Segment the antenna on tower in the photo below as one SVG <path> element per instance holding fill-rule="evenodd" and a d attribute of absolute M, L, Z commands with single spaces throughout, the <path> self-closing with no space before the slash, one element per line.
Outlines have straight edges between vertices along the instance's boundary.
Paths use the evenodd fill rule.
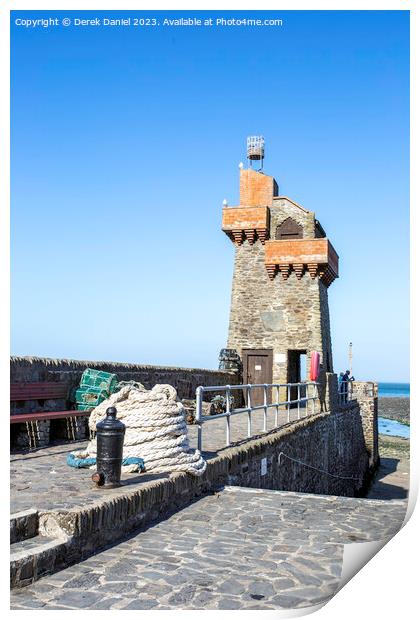
<path fill-rule="evenodd" d="M 263 136 L 247 136 L 247 157 L 250 161 L 250 165 L 252 168 L 252 161 L 261 161 L 261 166 L 260 170 L 264 169 L 263 168 L 263 163 L 265 152 L 265 141 Z"/>

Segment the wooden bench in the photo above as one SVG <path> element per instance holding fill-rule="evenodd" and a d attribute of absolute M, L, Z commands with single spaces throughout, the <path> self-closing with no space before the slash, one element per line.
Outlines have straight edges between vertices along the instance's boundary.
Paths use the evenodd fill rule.
<path fill-rule="evenodd" d="M 45 400 L 52 399 L 56 400 L 61 399 L 68 400 L 69 384 L 62 382 L 35 382 L 30 383 L 12 383 L 10 390 L 10 402 L 25 402 L 31 400 L 39 401 L 40 406 L 43 407 Z M 10 415 L 10 424 L 26 423 L 29 437 L 30 447 L 33 447 L 31 439 L 35 436 L 35 431 L 33 424 L 38 421 L 55 419 L 84 417 L 89 416 L 91 410 L 82 411 L 71 409 L 72 410 L 28 412 Z"/>

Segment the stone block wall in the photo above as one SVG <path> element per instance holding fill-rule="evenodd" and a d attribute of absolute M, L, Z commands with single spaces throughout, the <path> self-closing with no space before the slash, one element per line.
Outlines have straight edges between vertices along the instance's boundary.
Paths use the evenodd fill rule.
<path fill-rule="evenodd" d="M 276 228 L 286 219 L 290 217 L 302 226 L 303 238 L 307 238 L 311 239 L 315 237 L 315 214 L 305 209 L 285 196 L 279 196 L 281 197 L 274 198 L 270 204 L 270 239 L 275 239 Z"/>
<path fill-rule="evenodd" d="M 11 425 L 11 444 L 17 448 L 22 449 L 37 447 L 44 447 L 48 446 L 50 439 L 50 420 L 40 420 L 27 424 L 15 424 Z"/>
<path fill-rule="evenodd" d="M 286 427 L 250 442 L 246 445 L 231 450 L 232 462 L 228 478 L 228 484 L 252 487 L 322 494 L 353 496 L 361 493 L 367 481 L 368 471 L 368 454 L 364 438 L 362 412 L 356 402 L 348 410 L 322 413 L 293 423 Z M 262 467 L 262 459 L 266 459 L 267 474 Z"/>
<path fill-rule="evenodd" d="M 273 359 L 277 353 L 285 353 L 288 349 L 295 350 L 320 351 L 323 370 L 332 370 L 332 358 L 327 287 L 317 278 L 313 280 L 308 272 L 304 273 L 299 281 L 293 272 L 286 281 L 279 276 L 272 280 L 267 277 L 264 246 L 258 242 L 252 245 L 245 241 L 236 250 L 232 289 L 229 332 L 227 347 L 237 350 L 240 355 L 242 349 L 273 349 Z M 273 382 L 287 383 L 287 362 L 273 364 Z"/>
<path fill-rule="evenodd" d="M 119 381 L 128 381 L 133 380 L 142 383 L 146 389 L 150 389 L 157 384 L 170 384 L 176 389 L 180 398 L 195 398 L 195 390 L 200 385 L 214 385 L 237 384 L 238 380 L 236 373 L 229 371 L 144 365 L 105 361 L 59 359 L 32 357 L 11 357 L 11 383 L 46 381 L 61 381 L 68 382 L 70 390 L 78 385 L 83 372 L 87 367 L 116 374 Z"/>
<path fill-rule="evenodd" d="M 374 382 L 366 382 L 354 381 L 352 384 L 352 392 L 353 398 L 357 400 L 360 408 L 365 444 L 367 449 L 369 460 L 369 465 L 371 469 L 376 468 L 379 462 L 378 431 L 378 384 Z"/>

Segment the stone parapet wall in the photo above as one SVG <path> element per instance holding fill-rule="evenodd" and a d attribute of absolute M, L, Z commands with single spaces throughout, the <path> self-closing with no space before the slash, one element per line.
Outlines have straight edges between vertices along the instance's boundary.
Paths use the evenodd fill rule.
<path fill-rule="evenodd" d="M 78 385 L 83 371 L 87 368 L 95 369 L 116 374 L 119 381 L 128 381 L 133 380 L 142 383 L 146 389 L 150 389 L 157 384 L 169 384 L 176 388 L 179 398 L 194 398 L 197 386 L 202 385 L 215 385 L 238 384 L 238 378 L 236 372 L 204 369 L 169 367 L 102 361 L 42 358 L 36 357 L 11 357 L 11 383 L 47 381 L 61 381 L 68 382 L 70 389 Z"/>
<path fill-rule="evenodd" d="M 67 382 L 69 398 L 70 399 L 73 389 L 78 386 L 83 372 L 87 367 L 116 374 L 120 381 L 137 381 L 144 385 L 147 390 L 158 384 L 170 384 L 176 389 L 180 398 L 185 399 L 195 398 L 195 390 L 200 385 L 214 385 L 239 384 L 239 376 L 233 371 L 226 371 L 141 365 L 101 361 L 91 361 L 27 357 L 11 357 L 11 383 L 24 383 L 48 381 Z M 47 446 L 51 440 L 80 440 L 88 437 L 87 418 L 68 418 L 32 423 L 30 430 L 33 436 L 29 437 L 27 424 L 11 424 L 11 448 L 25 449 L 29 447 Z M 11 403 L 11 414 L 45 411 L 65 411 L 75 406 L 70 401 L 63 399 L 48 399 L 40 402 L 35 400 Z M 211 399 L 216 393 L 206 393 L 206 398 Z"/>

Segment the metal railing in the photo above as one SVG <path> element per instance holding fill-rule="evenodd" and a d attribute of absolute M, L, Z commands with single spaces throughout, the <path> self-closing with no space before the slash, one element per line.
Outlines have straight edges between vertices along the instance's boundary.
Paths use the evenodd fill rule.
<path fill-rule="evenodd" d="M 252 412 L 263 410 L 263 432 L 267 432 L 268 409 L 274 408 L 274 429 L 290 421 L 290 412 L 291 406 L 296 405 L 297 419 L 301 419 L 301 410 L 305 408 L 305 417 L 309 416 L 307 404 L 312 403 L 311 414 L 315 414 L 315 402 L 318 398 L 318 382 L 303 382 L 301 383 L 275 384 L 256 384 L 213 386 L 199 386 L 196 390 L 196 411 L 195 420 L 198 427 L 198 449 L 202 450 L 202 433 L 204 423 L 221 418 L 226 418 L 226 446 L 231 446 L 231 416 L 247 413 L 248 419 L 248 438 L 252 437 Z M 224 412 L 211 415 L 203 415 L 203 396 L 204 392 L 224 392 L 225 396 L 226 408 Z M 246 407 L 232 407 L 232 392 L 236 390 L 242 390 L 246 403 Z M 252 392 L 256 389 L 263 389 L 263 404 L 252 405 Z M 287 420 L 279 425 L 279 415 L 281 406 L 287 414 Z M 282 388 L 287 394 L 287 400 L 280 400 L 280 392 Z M 296 389 L 297 398 L 291 398 L 292 387 Z M 273 400 L 274 391 L 277 396 L 276 402 L 268 402 Z M 311 390 L 313 395 L 308 395 Z"/>
<path fill-rule="evenodd" d="M 339 404 L 342 405 L 349 403 L 352 401 L 357 400 L 357 395 L 353 387 L 354 380 L 350 381 L 344 382 L 338 382 L 338 390 Z M 362 383 L 366 385 L 364 395 L 370 397 L 375 397 L 375 383 L 371 381 L 367 381 Z"/>

